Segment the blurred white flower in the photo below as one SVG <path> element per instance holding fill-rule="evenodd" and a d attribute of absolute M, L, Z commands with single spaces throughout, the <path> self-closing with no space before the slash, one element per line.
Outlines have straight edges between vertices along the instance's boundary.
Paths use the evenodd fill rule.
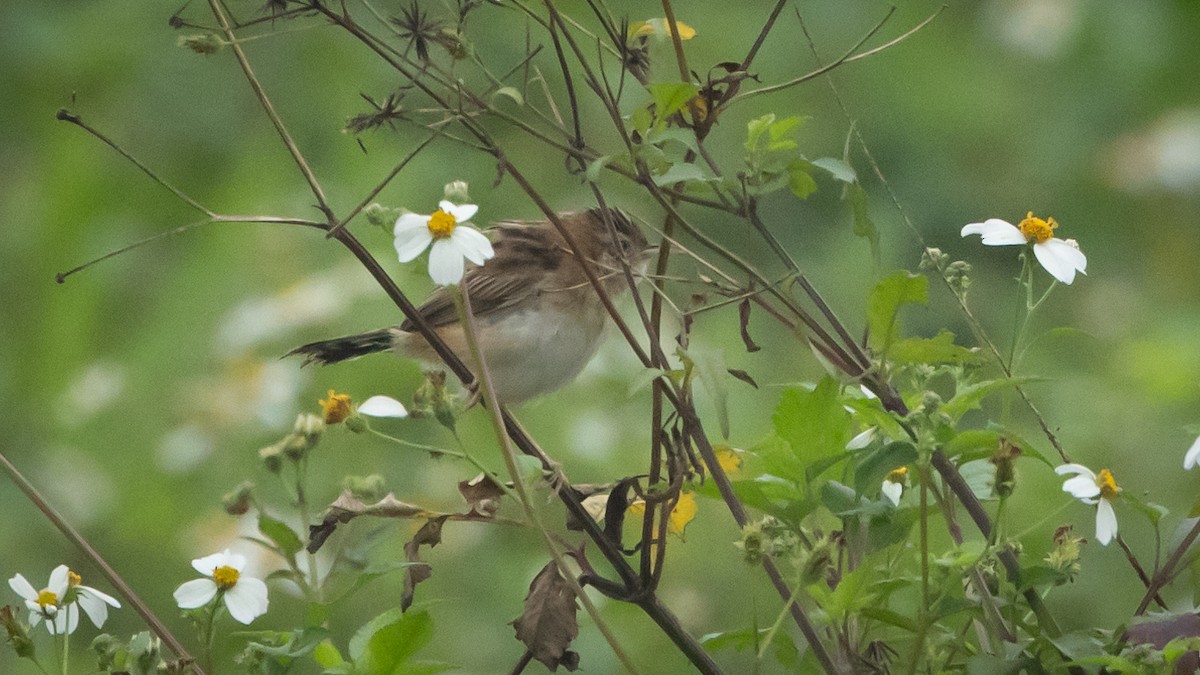
<path fill-rule="evenodd" d="M 1107 469 L 1102 469 L 1098 475 L 1081 464 L 1065 464 L 1056 468 L 1055 472 L 1060 475 L 1073 475 L 1063 483 L 1063 490 L 1086 504 L 1097 506 L 1096 523 L 1096 539 L 1103 545 L 1108 545 L 1117 534 L 1118 525 L 1112 503 L 1120 491 L 1111 472 Z"/>
<path fill-rule="evenodd" d="M 881 492 L 894 506 L 898 506 L 902 495 L 908 471 L 907 467 L 899 467 L 888 474 L 882 483 Z"/>
<path fill-rule="evenodd" d="M 1074 281 L 1076 272 L 1086 273 L 1087 259 L 1073 240 L 1064 240 L 1051 236 L 1058 225 L 1054 218 L 1043 219 L 1034 217 L 1031 212 L 1016 226 L 1003 220 L 994 218 L 964 226 L 961 231 L 962 238 L 976 233 L 982 236 L 982 244 L 991 246 L 1024 245 L 1032 241 L 1035 256 L 1044 269 L 1059 281 L 1069 285 Z"/>
<path fill-rule="evenodd" d="M 82 577 L 69 569 L 67 573 L 69 587 L 74 593 L 68 593 L 68 602 L 74 600 L 93 624 L 98 628 L 102 628 L 108 617 L 108 607 L 121 608 L 120 603 L 115 598 L 92 587 L 82 585 Z"/>
<path fill-rule="evenodd" d="M 402 418 L 409 416 L 407 410 L 403 404 L 397 400 L 387 396 L 377 395 L 369 398 L 357 407 L 357 413 L 371 417 L 379 417 Z"/>
<path fill-rule="evenodd" d="M 180 609 L 193 609 L 205 606 L 219 595 L 230 615 L 241 624 L 249 624 L 257 617 L 265 614 L 268 608 L 268 596 L 266 584 L 261 580 L 241 575 L 247 563 L 245 556 L 225 550 L 193 561 L 191 566 L 206 577 L 186 582 L 178 587 L 173 595 Z"/>
<path fill-rule="evenodd" d="M 1200 465 L 1200 438 L 1199 436 L 1189 449 L 1185 455 L 1184 462 L 1184 466 L 1185 470 L 1189 470 Z"/>
<path fill-rule="evenodd" d="M 871 426 L 866 429 L 855 436 L 845 445 L 845 449 L 850 450 L 858 450 L 867 447 L 875 438 L 877 431 L 877 427 Z"/>
<path fill-rule="evenodd" d="M 471 204 L 457 205 L 443 199 L 439 204 L 439 209 L 430 215 L 407 213 L 397 219 L 394 230 L 394 243 L 400 262 L 408 262 L 414 259 L 432 244 L 429 260 L 429 271 L 431 279 L 439 285 L 455 285 L 462 279 L 465 267 L 464 258 L 480 266 L 495 255 L 492 245 L 484 235 L 467 221 L 478 212 L 478 206 Z"/>

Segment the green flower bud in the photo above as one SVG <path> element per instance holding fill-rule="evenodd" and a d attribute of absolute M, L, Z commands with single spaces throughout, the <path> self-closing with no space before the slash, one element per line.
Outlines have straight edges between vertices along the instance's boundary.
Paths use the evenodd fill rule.
<path fill-rule="evenodd" d="M 362 433 L 368 430 L 367 421 L 360 415 L 356 414 L 347 418 L 344 423 L 347 429 L 355 433 Z"/>
<path fill-rule="evenodd" d="M 343 481 L 343 488 L 364 502 L 374 502 L 380 500 L 386 492 L 386 486 L 385 479 L 380 474 L 372 474 L 367 476 L 346 476 Z"/>
<path fill-rule="evenodd" d="M 242 515 L 247 513 L 253 502 L 252 491 L 255 486 L 251 481 L 244 481 L 232 491 L 222 497 L 222 505 L 227 514 L 234 515 Z"/>
<path fill-rule="evenodd" d="M 187 48 L 198 54 L 209 55 L 216 54 L 228 44 L 215 34 L 209 33 L 208 34 L 188 35 L 180 36 L 177 40 L 177 46 Z"/>
<path fill-rule="evenodd" d="M 278 474 L 282 470 L 283 460 L 283 451 L 282 442 L 259 449 L 259 459 L 269 473 Z"/>
<path fill-rule="evenodd" d="M 469 196 L 468 189 L 468 185 L 465 181 L 457 180 L 444 185 L 444 199 L 456 204 L 468 204 L 472 203 Z"/>

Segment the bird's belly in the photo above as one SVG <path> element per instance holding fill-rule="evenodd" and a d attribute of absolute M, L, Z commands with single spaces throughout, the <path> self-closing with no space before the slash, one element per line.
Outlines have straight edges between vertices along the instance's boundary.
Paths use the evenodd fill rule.
<path fill-rule="evenodd" d="M 596 353 L 603 333 L 604 313 L 590 312 L 583 315 L 576 311 L 568 312 L 543 306 L 537 309 L 509 312 L 479 326 L 485 355 L 498 398 L 505 403 L 517 403 L 560 388 L 574 379 Z"/>

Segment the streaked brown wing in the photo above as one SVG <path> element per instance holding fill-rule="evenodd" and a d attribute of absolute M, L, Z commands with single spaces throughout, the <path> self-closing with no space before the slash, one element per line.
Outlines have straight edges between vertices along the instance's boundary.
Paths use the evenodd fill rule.
<path fill-rule="evenodd" d="M 523 275 L 493 275 L 483 268 L 476 268 L 468 271 L 464 277 L 475 317 L 485 318 L 492 313 L 517 304 L 539 293 L 537 284 L 530 283 L 530 279 Z M 458 316 L 448 289 L 441 286 L 417 310 L 434 328 L 458 322 Z M 403 331 L 413 331 L 414 327 L 411 321 L 405 320 L 400 327 Z"/>

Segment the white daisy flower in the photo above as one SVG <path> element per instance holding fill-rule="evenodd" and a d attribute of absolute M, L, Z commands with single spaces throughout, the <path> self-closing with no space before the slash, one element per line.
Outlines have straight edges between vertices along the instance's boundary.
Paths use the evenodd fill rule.
<path fill-rule="evenodd" d="M 241 575 L 247 562 L 245 556 L 232 553 L 227 549 L 221 552 L 192 561 L 192 567 L 206 577 L 187 582 L 178 587 L 173 596 L 181 609 L 193 609 L 205 606 L 219 595 L 230 615 L 241 624 L 249 624 L 257 617 L 265 614 L 268 608 L 268 596 L 266 584 L 261 580 Z"/>
<path fill-rule="evenodd" d="M 480 266 L 495 255 L 489 239 L 467 221 L 477 213 L 479 206 L 472 204 L 457 205 L 449 201 L 441 200 L 437 211 L 430 215 L 410 213 L 402 215 L 397 219 L 394 229 L 394 243 L 400 262 L 408 262 L 414 259 L 432 244 L 429 260 L 429 272 L 432 280 L 439 285 L 453 285 L 459 283 L 465 271 L 464 258 Z"/>
<path fill-rule="evenodd" d="M 23 598 L 30 613 L 30 623 L 33 627 L 45 619 L 47 629 L 54 635 L 72 634 L 78 626 L 80 607 L 97 628 L 102 627 L 107 618 L 108 605 L 118 609 L 121 605 L 116 599 L 98 590 L 81 584 L 81 577 L 64 565 L 60 565 L 52 571 L 46 588 L 37 591 L 20 573 L 9 579 L 9 587 Z"/>
<path fill-rule="evenodd" d="M 1086 504 L 1097 506 L 1096 523 L 1096 539 L 1103 545 L 1108 545 L 1118 532 L 1118 525 L 1112 503 L 1120 491 L 1111 472 L 1107 469 L 1102 469 L 1098 475 L 1081 464 L 1065 464 L 1056 468 L 1055 472 L 1060 475 L 1074 475 L 1063 483 L 1063 490 Z"/>
<path fill-rule="evenodd" d="M 1184 466 L 1185 470 L 1189 470 L 1200 465 L 1200 437 L 1198 437 L 1187 452 L 1184 459 Z"/>
<path fill-rule="evenodd" d="M 371 417 L 380 417 L 403 418 L 408 416 L 408 412 L 405 406 L 397 400 L 387 396 L 377 395 L 369 398 L 358 406 L 357 410 L 359 414 Z"/>
<path fill-rule="evenodd" d="M 991 246 L 1024 245 L 1032 241 L 1035 256 L 1044 269 L 1060 282 L 1070 285 L 1074 280 L 1077 272 L 1086 274 L 1087 259 L 1074 240 L 1063 240 L 1052 236 L 1058 224 L 1053 218 L 1043 219 L 1034 217 L 1031 211 L 1016 227 L 1005 220 L 993 218 L 980 223 L 974 223 L 964 226 L 961 231 L 962 238 L 974 234 L 981 234 L 982 244 Z"/>
<path fill-rule="evenodd" d="M 888 473 L 882 483 L 881 492 L 894 506 L 898 506 L 902 495 L 908 471 L 907 467 L 900 467 Z"/>
<path fill-rule="evenodd" d="M 859 450 L 864 448 L 871 444 L 877 433 L 877 427 L 870 426 L 852 438 L 845 446 L 845 450 Z"/>

